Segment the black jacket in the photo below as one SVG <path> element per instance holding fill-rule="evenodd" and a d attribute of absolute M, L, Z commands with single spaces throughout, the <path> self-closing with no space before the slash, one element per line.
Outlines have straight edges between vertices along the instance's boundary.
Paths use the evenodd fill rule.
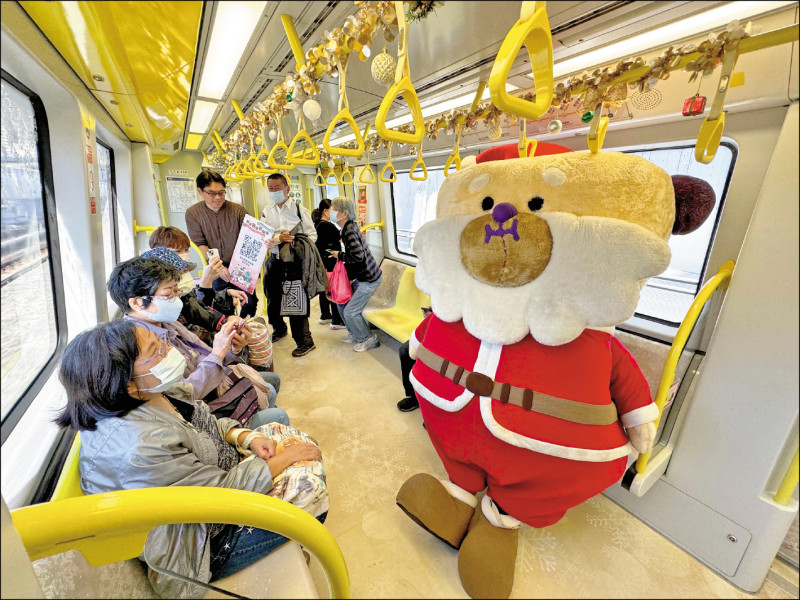
<path fill-rule="evenodd" d="M 336 263 L 336 258 L 331 256 L 326 252 L 329 250 L 341 251 L 340 233 L 338 227 L 329 221 L 321 220 L 316 224 L 317 238 L 315 243 L 327 272 L 332 272 Z"/>

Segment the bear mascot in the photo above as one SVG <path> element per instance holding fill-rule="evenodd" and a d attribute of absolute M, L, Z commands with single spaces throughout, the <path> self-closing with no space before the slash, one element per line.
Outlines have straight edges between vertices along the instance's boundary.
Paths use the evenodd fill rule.
<path fill-rule="evenodd" d="M 464 590 L 474 598 L 509 598 L 513 582 L 519 526 L 546 527 L 559 521 L 567 510 L 602 492 L 622 477 L 630 452 L 648 453 L 653 447 L 659 412 L 650 395 L 648 383 L 632 356 L 614 336 L 612 328 L 633 316 L 644 281 L 664 271 L 670 262 L 669 235 L 696 230 L 714 207 L 714 192 L 707 183 L 689 176 L 671 176 L 641 156 L 612 152 L 573 152 L 557 144 L 539 143 L 534 156 L 520 158 L 516 143 L 499 146 L 483 152 L 445 180 L 438 194 L 436 219 L 420 227 L 413 245 L 419 259 L 415 279 L 418 288 L 431 296 L 432 310 L 410 337 L 410 354 L 417 359 L 410 376 L 431 442 L 444 465 L 448 481 L 421 472 L 408 479 L 397 493 L 397 503 L 412 520 L 458 551 L 458 570 Z"/>

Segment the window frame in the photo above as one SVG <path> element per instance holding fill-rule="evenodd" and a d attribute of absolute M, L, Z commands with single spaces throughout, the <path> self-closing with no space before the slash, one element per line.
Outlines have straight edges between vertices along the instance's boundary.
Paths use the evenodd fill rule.
<path fill-rule="evenodd" d="M 119 252 L 119 233 L 118 212 L 116 183 L 115 166 L 114 151 L 112 147 L 104 142 L 97 136 L 95 142 L 109 152 L 111 197 L 110 199 L 111 207 L 112 244 L 113 256 L 113 265 L 120 263 Z"/>
<path fill-rule="evenodd" d="M 394 193 L 394 181 L 390 183 L 390 193 L 392 217 L 392 226 L 394 246 L 394 252 L 405 257 L 418 261 L 418 256 L 412 253 L 404 252 L 399 250 L 397 220 L 395 208 Z M 439 167 L 432 167 L 428 169 L 428 173 L 435 171 L 444 171 L 444 166 Z M 395 175 L 408 174 L 411 172 L 410 170 L 397 171 Z"/>
<path fill-rule="evenodd" d="M 5 70 L 0 68 L 0 79 L 12 86 L 28 98 L 32 106 L 37 137 L 37 149 L 40 175 L 42 187 L 42 199 L 46 241 L 48 246 L 48 262 L 50 269 L 52 286 L 56 339 L 56 345 L 52 355 L 2 420 L 0 427 L 0 445 L 4 443 L 50 377 L 59 361 L 66 345 L 68 335 L 60 247 L 58 233 L 57 208 L 50 148 L 50 132 L 45 107 L 39 96 Z"/>
<path fill-rule="evenodd" d="M 693 295 L 696 297 L 705 281 L 709 262 L 727 197 L 735 168 L 738 161 L 738 145 L 732 141 L 723 139 L 719 145 L 728 148 L 731 152 L 731 162 L 725 180 L 720 197 L 716 199 L 717 211 L 698 280 Z M 696 147 L 694 143 L 686 143 L 678 144 L 657 144 L 645 149 L 632 147 L 616 150 L 612 150 L 627 154 L 645 151 L 678 150 L 683 150 Z M 682 323 L 647 315 L 635 311 L 632 318 L 637 318 L 662 325 L 677 330 Z"/>

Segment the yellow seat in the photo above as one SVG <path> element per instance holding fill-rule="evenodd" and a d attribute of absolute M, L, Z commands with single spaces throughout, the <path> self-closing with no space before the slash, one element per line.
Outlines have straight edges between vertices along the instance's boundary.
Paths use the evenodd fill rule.
<path fill-rule="evenodd" d="M 397 289 L 394 307 L 372 311 L 364 314 L 366 320 L 402 343 L 408 341 L 411 334 L 423 319 L 422 307 L 431 306 L 430 296 L 420 291 L 416 286 L 414 280 L 415 271 L 414 267 L 407 266 L 403 272 Z"/>
<path fill-rule="evenodd" d="M 302 545 L 318 558 L 329 581 L 331 598 L 349 598 L 349 577 L 341 550 L 330 532 L 310 514 L 285 501 L 255 492 L 213 487 L 169 487 L 136 489 L 88 495 L 83 494 L 80 484 L 79 456 L 81 443 L 77 433 L 50 502 L 25 507 L 11 511 L 11 518 L 32 561 L 70 550 L 78 550 L 92 567 L 135 558 L 141 554 L 148 531 L 157 525 L 175 523 L 235 523 L 274 531 Z M 315 591 L 311 577 L 298 549 L 293 555 L 276 551 L 254 564 L 280 564 L 282 572 L 302 568 L 308 577 L 299 577 L 297 587 L 306 598 Z M 235 574 L 217 582 L 224 588 L 232 584 L 247 595 L 264 592 L 239 588 L 248 586 L 248 581 L 240 581 Z"/>

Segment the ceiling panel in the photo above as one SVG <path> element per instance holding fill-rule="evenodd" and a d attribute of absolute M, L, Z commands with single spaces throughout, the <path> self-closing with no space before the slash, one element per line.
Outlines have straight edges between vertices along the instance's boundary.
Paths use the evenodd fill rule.
<path fill-rule="evenodd" d="M 202 1 L 125 1 L 93 2 L 84 0 L 75 2 L 64 1 L 46 2 L 21 1 L 20 4 L 132 141 L 147 141 L 156 152 L 172 154 L 174 141 L 181 138 L 185 122 L 202 8 Z"/>

